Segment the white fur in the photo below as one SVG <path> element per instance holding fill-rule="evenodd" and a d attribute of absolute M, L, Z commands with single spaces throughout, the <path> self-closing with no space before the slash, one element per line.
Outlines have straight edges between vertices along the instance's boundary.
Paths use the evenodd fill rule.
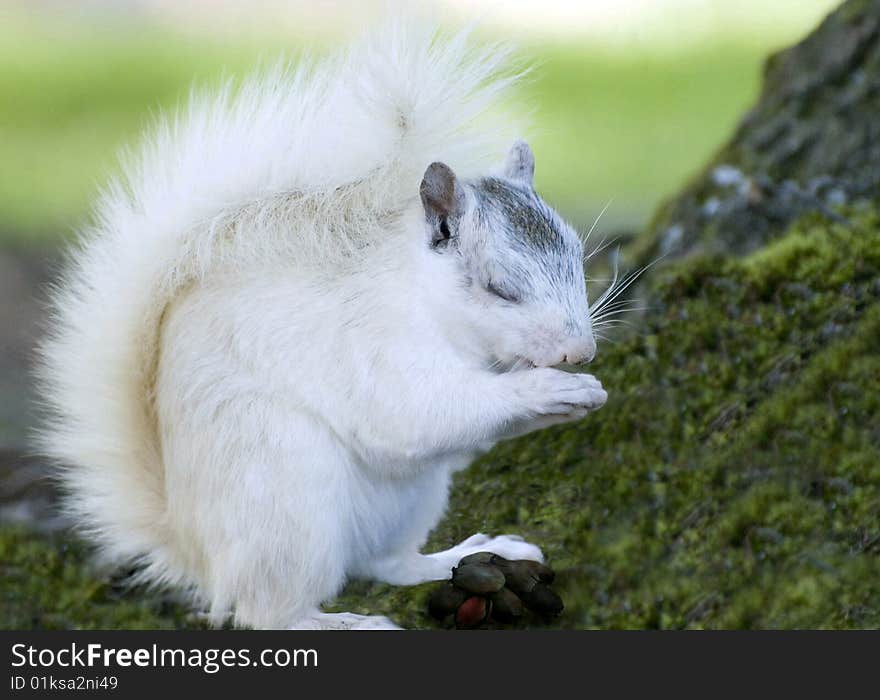
<path fill-rule="evenodd" d="M 500 159 L 497 124 L 486 117 L 510 79 L 498 72 L 505 52 L 471 50 L 463 34 L 441 41 L 430 31 L 406 22 L 390 24 L 340 56 L 312 67 L 271 71 L 212 97 L 195 97 L 187 111 L 160 125 L 123 182 L 110 186 L 97 207 L 96 218 L 56 294 L 53 331 L 43 348 L 41 391 L 53 417 L 43 433 L 45 450 L 58 461 L 73 516 L 110 561 L 140 561 L 149 580 L 191 589 L 218 621 L 231 610 L 238 625 L 264 627 L 374 628 L 390 626 L 388 620 L 317 612 L 352 575 L 406 584 L 448 577 L 451 565 L 476 547 L 519 558 L 541 558 L 540 549 L 514 538 L 479 536 L 445 553 L 423 556 L 418 551 L 445 509 L 450 474 L 498 439 L 581 416 L 604 403 L 605 395 L 595 378 L 544 368 L 513 372 L 492 371 L 493 343 L 477 326 L 493 310 L 464 289 L 455 260 L 429 250 L 417 185 L 428 163 L 442 159 L 462 174 L 481 172 Z M 528 358 L 528 342 L 520 330 L 511 342 Z"/>

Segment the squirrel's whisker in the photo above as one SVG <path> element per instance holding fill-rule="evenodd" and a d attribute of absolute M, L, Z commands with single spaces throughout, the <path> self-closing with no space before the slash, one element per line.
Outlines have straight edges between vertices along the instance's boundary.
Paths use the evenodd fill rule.
<path fill-rule="evenodd" d="M 585 246 L 600 220 L 612 203 L 614 199 L 610 199 L 603 208 L 595 219 L 592 225 L 586 235 L 582 238 L 582 242 Z"/>

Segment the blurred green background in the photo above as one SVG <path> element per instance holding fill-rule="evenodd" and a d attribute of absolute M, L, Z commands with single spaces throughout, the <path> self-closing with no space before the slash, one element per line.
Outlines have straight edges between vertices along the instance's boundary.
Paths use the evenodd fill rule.
<path fill-rule="evenodd" d="M 639 229 L 662 197 L 674 192 L 716 148 L 757 94 L 762 63 L 768 54 L 803 35 L 834 3 L 828 0 L 781 2 L 770 8 L 750 0 L 731 10 L 726 3 L 689 0 L 644 3 L 634 0 L 610 11 L 606 3 L 548 3 L 544 13 L 538 3 L 511 3 L 513 10 L 499 15 L 493 2 L 443 3 L 443 16 L 480 14 L 482 31 L 491 37 L 513 37 L 523 60 L 538 67 L 517 96 L 533 116 L 532 142 L 538 156 L 538 186 L 575 224 L 586 226 L 610 200 L 604 226 L 614 229 Z M 310 3 L 292 3 L 284 12 L 273 3 L 252 3 L 247 23 L 240 19 L 243 3 L 178 3 L 191 9 L 190 13 L 158 0 L 151 2 L 8 2 L 0 6 L 0 241 L 50 243 L 71 234 L 87 217 L 90 198 L 116 166 L 119 148 L 137 143 L 138 134 L 158 111 L 182 102 L 193 85 L 209 85 L 225 74 L 239 74 L 257 63 L 304 47 L 319 51 L 358 30 L 357 22 L 374 3 Z"/>

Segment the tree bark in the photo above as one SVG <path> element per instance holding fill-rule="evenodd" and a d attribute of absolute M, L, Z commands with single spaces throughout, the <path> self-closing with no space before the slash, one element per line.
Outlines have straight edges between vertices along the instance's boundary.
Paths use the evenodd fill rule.
<path fill-rule="evenodd" d="M 650 254 L 675 257 L 698 252 L 747 254 L 782 233 L 794 219 L 807 212 L 818 212 L 833 219 L 843 220 L 838 208 L 862 200 L 877 200 L 880 183 L 880 0 L 849 0 L 827 17 L 815 31 L 797 45 L 771 56 L 765 64 L 763 87 L 756 105 L 745 115 L 731 139 L 684 191 L 663 205 L 649 228 L 653 236 Z"/>

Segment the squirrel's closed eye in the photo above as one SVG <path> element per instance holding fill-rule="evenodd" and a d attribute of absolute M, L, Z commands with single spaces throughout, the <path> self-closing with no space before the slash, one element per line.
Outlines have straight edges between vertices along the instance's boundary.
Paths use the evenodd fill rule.
<path fill-rule="evenodd" d="M 515 303 L 519 300 L 516 296 L 498 287 L 491 281 L 486 286 L 487 291 L 505 301 L 512 303 Z"/>

